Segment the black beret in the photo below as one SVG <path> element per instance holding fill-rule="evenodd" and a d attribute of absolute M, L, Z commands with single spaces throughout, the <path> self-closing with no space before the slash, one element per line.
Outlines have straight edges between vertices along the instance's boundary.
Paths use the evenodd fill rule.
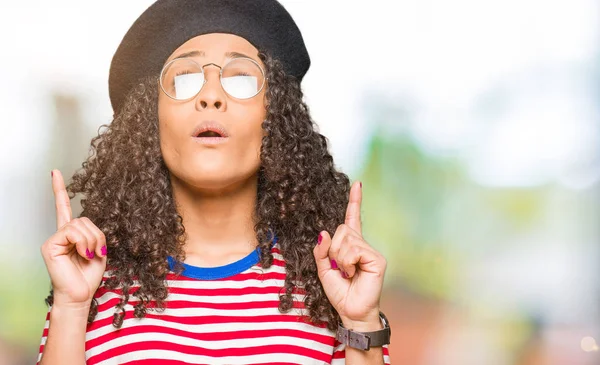
<path fill-rule="evenodd" d="M 145 10 L 125 34 L 112 59 L 109 74 L 109 94 L 114 113 L 119 113 L 126 95 L 141 78 L 154 74 L 158 75 L 169 55 L 189 39 L 202 34 L 213 33 L 228 33 L 243 37 L 259 50 L 266 51 L 282 63 L 287 74 L 294 76 L 300 81 L 309 69 L 310 59 L 300 31 L 289 13 L 277 0 L 158 0 Z"/>

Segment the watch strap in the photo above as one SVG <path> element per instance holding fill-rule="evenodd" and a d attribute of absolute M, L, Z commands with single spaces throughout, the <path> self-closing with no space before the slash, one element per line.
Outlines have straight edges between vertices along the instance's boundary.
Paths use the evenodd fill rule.
<path fill-rule="evenodd" d="M 390 343 L 391 335 L 391 329 L 386 316 L 380 310 L 379 315 L 384 328 L 376 331 L 364 332 L 358 332 L 343 327 L 342 323 L 339 323 L 336 338 L 339 342 L 351 347 L 363 350 L 368 350 L 372 347 L 379 347 Z"/>

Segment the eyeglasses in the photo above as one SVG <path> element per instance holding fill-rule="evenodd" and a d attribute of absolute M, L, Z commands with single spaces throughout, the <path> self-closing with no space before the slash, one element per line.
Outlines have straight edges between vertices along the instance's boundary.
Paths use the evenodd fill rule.
<path fill-rule="evenodd" d="M 218 67 L 220 70 L 219 76 L 221 85 L 226 93 L 236 99 L 248 99 L 253 97 L 260 93 L 265 83 L 265 74 L 261 66 L 253 59 L 242 57 L 234 58 L 229 61 L 222 67 L 212 63 L 201 65 L 194 61 L 193 59 L 184 57 L 175 59 L 166 64 L 162 69 L 159 80 L 161 88 L 166 95 L 175 100 L 181 101 L 190 99 L 194 97 L 199 93 L 206 81 L 204 67 L 211 65 Z"/>

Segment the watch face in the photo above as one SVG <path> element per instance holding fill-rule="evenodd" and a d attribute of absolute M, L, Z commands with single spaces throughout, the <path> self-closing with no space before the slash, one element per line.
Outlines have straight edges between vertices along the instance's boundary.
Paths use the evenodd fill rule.
<path fill-rule="evenodd" d="M 389 321 L 385 315 L 381 310 L 379 313 L 383 323 L 384 327 L 389 329 L 389 335 L 391 338 L 391 328 L 389 324 Z"/>

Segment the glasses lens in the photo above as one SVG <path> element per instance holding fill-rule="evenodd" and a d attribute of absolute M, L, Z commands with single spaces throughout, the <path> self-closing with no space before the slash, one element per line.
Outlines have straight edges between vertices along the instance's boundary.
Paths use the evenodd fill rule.
<path fill-rule="evenodd" d="M 204 82 L 204 75 L 199 65 L 188 59 L 182 58 L 184 59 L 177 59 L 168 64 L 161 76 L 161 85 L 165 93 L 173 99 L 182 100 L 188 99 L 196 95 L 200 90 Z"/>
<path fill-rule="evenodd" d="M 241 58 L 231 60 L 224 68 L 222 74 L 221 82 L 224 89 L 228 94 L 236 98 L 243 99 L 251 98 L 260 92 L 264 83 L 264 75 L 262 69 L 254 62 L 248 59 Z"/>

